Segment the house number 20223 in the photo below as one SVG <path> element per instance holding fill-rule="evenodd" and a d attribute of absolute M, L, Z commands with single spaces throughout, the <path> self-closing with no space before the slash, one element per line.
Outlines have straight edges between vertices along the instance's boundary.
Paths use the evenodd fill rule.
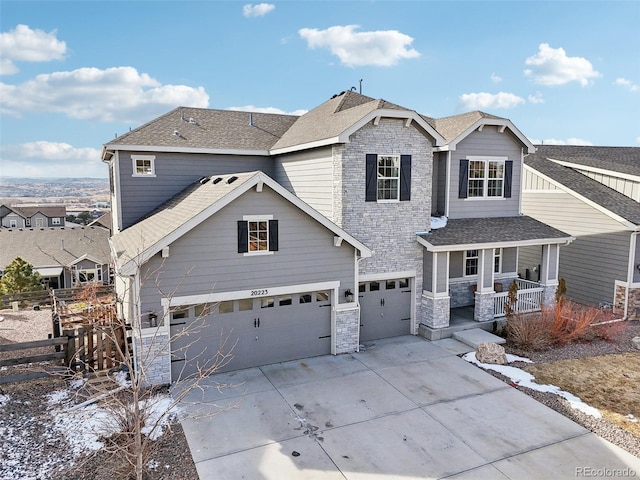
<path fill-rule="evenodd" d="M 260 296 L 269 294 L 267 289 L 262 289 L 260 290 L 252 290 L 251 292 L 251 296 Z"/>

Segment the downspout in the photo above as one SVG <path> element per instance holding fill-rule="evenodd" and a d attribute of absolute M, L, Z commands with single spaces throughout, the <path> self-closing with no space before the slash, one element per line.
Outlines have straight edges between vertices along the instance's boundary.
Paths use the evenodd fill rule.
<path fill-rule="evenodd" d="M 635 254 L 637 243 L 638 236 L 640 232 L 636 231 L 631 233 L 630 238 L 630 242 L 628 262 L 628 270 L 627 285 L 625 289 L 624 303 L 623 318 L 628 319 L 629 301 L 629 291 L 633 283 L 634 275 L 634 269 L 636 263 L 640 263 L 640 259 L 635 259 Z"/>

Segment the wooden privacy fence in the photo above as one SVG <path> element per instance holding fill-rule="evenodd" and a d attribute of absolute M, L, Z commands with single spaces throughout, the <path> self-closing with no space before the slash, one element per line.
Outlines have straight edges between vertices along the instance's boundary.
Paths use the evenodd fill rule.
<path fill-rule="evenodd" d="M 119 366 L 123 359 L 122 353 L 125 352 L 125 342 L 127 338 L 124 328 L 118 327 L 88 324 L 77 328 L 64 330 L 63 335 L 45 340 L 0 345 L 0 352 L 18 352 L 49 347 L 52 351 L 45 353 L 31 354 L 27 355 L 18 353 L 18 357 L 4 358 L 0 359 L 0 366 L 22 365 L 30 363 L 49 362 L 61 363 L 72 372 L 83 372 L 110 369 Z"/>

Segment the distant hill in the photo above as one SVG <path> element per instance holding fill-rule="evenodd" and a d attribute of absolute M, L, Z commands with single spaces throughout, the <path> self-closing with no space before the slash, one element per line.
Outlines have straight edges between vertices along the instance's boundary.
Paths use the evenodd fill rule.
<path fill-rule="evenodd" d="M 45 198 L 52 199 L 70 197 L 103 197 L 108 199 L 109 195 L 109 180 L 105 178 L 31 178 L 9 177 L 0 177 L 0 199 L 4 199 L 5 204 L 7 199 L 16 198 L 37 198 L 41 199 Z"/>

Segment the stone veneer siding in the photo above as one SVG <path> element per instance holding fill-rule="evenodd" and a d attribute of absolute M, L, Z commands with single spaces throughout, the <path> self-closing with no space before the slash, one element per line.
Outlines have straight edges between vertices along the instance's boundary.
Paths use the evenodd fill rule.
<path fill-rule="evenodd" d="M 336 328 L 335 335 L 335 353 L 337 354 L 354 352 L 358 350 L 359 344 L 360 312 L 359 308 L 344 310 L 336 310 L 335 315 Z"/>
<path fill-rule="evenodd" d="M 629 288 L 625 285 L 616 285 L 615 289 L 614 308 L 614 313 L 621 315 L 624 313 L 625 303 L 625 298 L 628 289 L 627 314 L 627 320 L 640 320 L 640 288 Z"/>
<path fill-rule="evenodd" d="M 145 375 L 143 380 L 145 384 L 154 385 L 165 385 L 171 383 L 171 360 L 169 338 L 168 334 L 157 333 L 156 335 L 143 337 L 134 337 L 137 374 Z"/>
<path fill-rule="evenodd" d="M 475 292 L 474 320 L 479 321 L 489 321 L 494 319 L 494 306 L 493 293 L 485 293 Z"/>
<path fill-rule="evenodd" d="M 334 221 L 374 251 L 372 257 L 359 261 L 359 275 L 376 274 L 388 274 L 392 276 L 393 272 L 416 271 L 414 286 L 416 315 L 414 328 L 421 320 L 422 274 L 423 247 L 416 242 L 416 232 L 428 230 L 431 210 L 431 191 L 433 162 L 431 141 L 413 126 L 406 127 L 403 119 L 382 118 L 377 126 L 370 122 L 352 135 L 348 144 L 334 148 Z M 399 155 L 412 155 L 410 201 L 382 203 L 365 201 L 366 154 Z"/>
<path fill-rule="evenodd" d="M 432 297 L 422 294 L 422 300 L 421 310 L 423 316 L 422 323 L 432 328 L 444 328 L 449 326 L 450 318 L 450 297 Z"/>

